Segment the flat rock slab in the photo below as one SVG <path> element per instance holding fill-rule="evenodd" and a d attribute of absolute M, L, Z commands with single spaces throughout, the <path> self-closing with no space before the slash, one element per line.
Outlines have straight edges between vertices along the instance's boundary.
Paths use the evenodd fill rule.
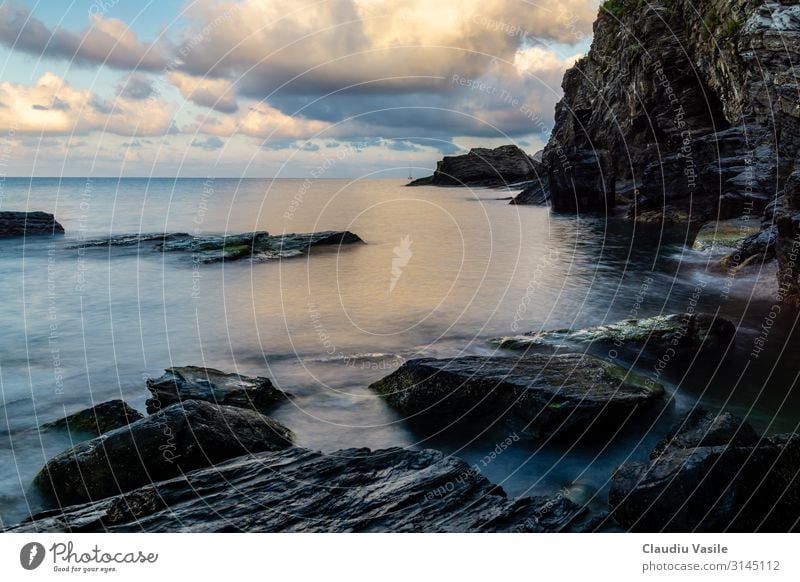
<path fill-rule="evenodd" d="M 61 506 L 101 499 L 157 481 L 170 478 L 190 470 L 206 466 L 248 453 L 277 450 L 291 446 L 292 432 L 279 423 L 256 412 L 227 406 L 220 406 L 197 400 L 192 400 L 165 408 L 158 413 L 76 445 L 49 460 L 34 480 L 34 484 L 53 505 Z"/>
<path fill-rule="evenodd" d="M 736 325 L 723 318 L 703 313 L 689 314 L 673 314 L 640 319 L 629 319 L 604 325 L 575 330 L 565 329 L 530 333 L 491 340 L 502 349 L 523 350 L 540 347 L 560 348 L 583 347 L 594 344 L 619 350 L 627 350 L 659 356 L 665 355 L 671 349 L 670 355 L 693 356 L 700 352 L 723 352 L 735 341 Z"/>
<path fill-rule="evenodd" d="M 286 450 L 243 457 L 93 503 L 43 513 L 9 530 L 19 532 L 412 532 L 557 532 L 591 531 L 600 521 L 586 509 L 560 496 L 508 500 L 504 492 L 463 461 L 432 450 L 412 451 L 396 448 L 384 450 L 351 449 L 325 454 L 295 447 Z"/>
<path fill-rule="evenodd" d="M 105 402 L 67 416 L 58 420 L 42 425 L 49 428 L 64 428 L 74 432 L 80 432 L 93 433 L 98 435 L 127 425 L 143 418 L 142 414 L 120 399 Z"/>
<path fill-rule="evenodd" d="M 40 235 L 64 234 L 64 229 L 62 225 L 56 221 L 54 215 L 40 211 L 26 212 L 2 211 L 0 214 L 0 237 L 8 237 Z"/>
<path fill-rule="evenodd" d="M 210 263 L 248 259 L 254 261 L 267 261 L 284 259 L 305 255 L 314 248 L 328 246 L 339 246 L 363 243 L 363 239 L 348 231 L 325 231 L 310 233 L 271 235 L 265 231 L 226 235 L 193 236 L 185 233 L 160 233 L 120 235 L 102 239 L 88 240 L 72 248 L 142 247 L 162 252 L 181 252 L 189 254 L 199 263 Z"/>
<path fill-rule="evenodd" d="M 715 221 L 703 225 L 698 232 L 693 243 L 693 249 L 709 252 L 723 251 L 737 248 L 749 237 L 756 235 L 761 231 L 760 219 L 753 217 L 745 217 L 732 219 Z"/>
<path fill-rule="evenodd" d="M 652 452 L 649 461 L 623 464 L 613 475 L 609 498 L 612 518 L 626 529 L 641 532 L 786 532 L 800 530 L 800 437 L 796 435 L 780 435 L 768 438 L 760 437 L 747 422 L 729 413 L 716 414 L 697 408 L 688 414 Z"/>
<path fill-rule="evenodd" d="M 251 377 L 238 374 L 227 373 L 211 368 L 192 366 L 167 368 L 162 376 L 156 379 L 147 379 L 146 384 L 152 396 L 146 403 L 148 413 L 154 413 L 166 406 L 186 400 L 201 400 L 223 405 L 254 409 L 264 412 L 279 402 L 287 400 L 290 395 L 274 387 L 271 381 L 264 377 Z"/>
<path fill-rule="evenodd" d="M 539 439 L 551 437 L 603 433 L 612 434 L 647 410 L 661 410 L 667 403 L 663 386 L 589 355 L 575 354 L 547 355 L 533 354 L 521 358 L 471 356 L 448 359 L 423 358 L 408 361 L 392 374 L 371 385 L 394 408 L 412 420 L 417 420 L 443 428 L 462 423 L 473 426 L 499 425 L 524 437 Z"/>

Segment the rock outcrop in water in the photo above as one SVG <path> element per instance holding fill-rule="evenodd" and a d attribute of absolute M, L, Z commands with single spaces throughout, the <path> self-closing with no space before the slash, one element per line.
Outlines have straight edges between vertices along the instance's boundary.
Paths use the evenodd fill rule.
<path fill-rule="evenodd" d="M 254 409 L 264 413 L 276 404 L 290 398 L 288 394 L 274 387 L 271 381 L 264 377 L 251 377 L 233 373 L 227 373 L 211 368 L 187 366 L 167 368 L 163 375 L 156 379 L 149 378 L 145 383 L 152 396 L 146 403 L 148 413 L 154 413 L 165 407 L 178 402 L 190 400 L 200 400 L 223 405 Z"/>
<path fill-rule="evenodd" d="M 167 407 L 155 414 L 87 441 L 78 444 L 49 460 L 34 480 L 34 484 L 51 503 L 61 506 L 96 500 L 122 493 L 152 482 L 170 478 L 185 472 L 249 453 L 280 450 L 289 447 L 293 438 L 291 431 L 279 423 L 256 412 L 228 406 L 218 406 L 196 399 Z"/>
<path fill-rule="evenodd" d="M 586 434 L 614 434 L 630 420 L 645 417 L 650 412 L 662 410 L 667 404 L 664 389 L 660 385 L 617 366 L 588 355 L 576 354 L 545 355 L 533 354 L 521 358 L 471 356 L 447 359 L 424 358 L 407 361 L 395 372 L 370 386 L 393 407 L 412 421 L 420 421 L 442 429 L 464 423 L 482 427 L 499 426 L 526 438 L 580 437 Z"/>
<path fill-rule="evenodd" d="M 427 185 L 444 186 L 505 187 L 522 182 L 537 180 L 540 175 L 536 168 L 541 169 L 541 165 L 515 145 L 505 145 L 494 149 L 474 148 L 469 153 L 458 156 L 447 156 L 437 163 L 437 168 L 434 175 L 412 181 L 408 186 L 422 186 Z"/>
<path fill-rule="evenodd" d="M 752 532 L 784 532 L 798 530 L 800 517 L 800 436 L 794 434 L 767 438 L 760 438 L 748 423 L 728 413 L 714 414 L 698 409 L 689 413 L 652 453 L 649 463 L 625 463 L 614 473 L 609 498 L 613 518 L 626 529 L 645 532 L 720 532 L 725 531 Z"/>
<path fill-rule="evenodd" d="M 772 201 L 780 197 L 784 202 L 769 212 L 777 225 L 775 247 L 783 296 L 800 298 L 800 269 L 796 268 L 800 246 L 800 107 L 795 70 L 800 56 L 800 7 L 795 0 L 768 0 L 764 2 L 717 0 L 605 0 L 595 25 L 591 50 L 566 73 L 562 82 L 564 96 L 556 108 L 554 129 L 543 154 L 548 194 L 554 211 L 579 212 L 608 211 L 616 205 L 623 205 L 630 219 L 670 223 L 751 216 L 755 223 Z M 529 198 L 537 204 L 545 195 L 540 192 Z"/>
<path fill-rule="evenodd" d="M 324 231 L 313 233 L 271 235 L 265 231 L 228 235 L 193 236 L 185 233 L 158 233 L 131 235 L 121 235 L 83 242 L 79 247 L 89 249 L 93 248 L 126 247 L 148 248 L 159 252 L 177 252 L 189 254 L 199 263 L 211 263 L 249 259 L 255 261 L 266 261 L 284 259 L 306 255 L 316 248 L 350 245 L 364 242 L 360 237 L 348 231 Z"/>
<path fill-rule="evenodd" d="M 64 227 L 56 221 L 54 215 L 40 211 L 30 212 L 0 211 L 0 237 L 8 237 L 41 235 L 64 234 Z"/>
<path fill-rule="evenodd" d="M 61 419 L 43 425 L 44 427 L 65 428 L 74 432 L 80 432 L 93 433 L 99 435 L 118 428 L 126 426 L 131 423 L 144 418 L 142 414 L 120 399 L 105 402 L 84 410 L 69 415 Z"/>
<path fill-rule="evenodd" d="M 40 514 L 9 530 L 15 532 L 439 532 L 562 532 L 591 531 L 599 521 L 588 511 L 560 495 L 549 498 L 540 497 L 509 500 L 501 488 L 490 483 L 479 471 L 458 459 L 432 450 L 410 451 L 397 448 L 385 450 L 351 449 L 325 454 L 294 447 L 278 452 L 269 452 L 236 459 L 100 501 Z"/>
<path fill-rule="evenodd" d="M 705 313 L 675 314 L 639 319 L 630 319 L 604 325 L 575 330 L 570 329 L 536 332 L 515 336 L 501 338 L 492 341 L 504 349 L 525 350 L 539 347 L 558 348 L 584 348 L 589 345 L 615 349 L 619 352 L 627 352 L 637 356 L 643 353 L 658 357 L 668 352 L 672 355 L 692 357 L 699 353 L 722 353 L 732 345 L 736 334 L 736 326 L 726 319 Z"/>

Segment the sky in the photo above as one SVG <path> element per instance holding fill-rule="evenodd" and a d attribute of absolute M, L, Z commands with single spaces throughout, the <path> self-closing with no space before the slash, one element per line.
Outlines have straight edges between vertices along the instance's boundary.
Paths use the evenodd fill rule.
<path fill-rule="evenodd" d="M 588 51 L 598 0 L 189 0 L 0 0 L 0 176 L 58 176 L 329 177 L 425 175 L 443 155 L 463 153 L 472 147 L 492 147 L 513 142 L 532 154 L 542 148 L 550 132 L 563 72 Z"/>

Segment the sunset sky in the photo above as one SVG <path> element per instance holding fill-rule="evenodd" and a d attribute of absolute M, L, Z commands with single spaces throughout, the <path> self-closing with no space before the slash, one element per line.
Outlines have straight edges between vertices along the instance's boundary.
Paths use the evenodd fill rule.
<path fill-rule="evenodd" d="M 121 0 L 15 1 L 0 3 L 0 174 L 52 176 L 308 176 L 327 159 L 335 158 L 324 177 L 364 175 L 399 177 L 412 165 L 417 176 L 442 156 L 474 147 L 516 143 L 531 153 L 541 148 L 549 132 L 564 70 L 587 51 L 599 0 L 526 1 L 522 0 L 251 0 L 141 1 Z"/>

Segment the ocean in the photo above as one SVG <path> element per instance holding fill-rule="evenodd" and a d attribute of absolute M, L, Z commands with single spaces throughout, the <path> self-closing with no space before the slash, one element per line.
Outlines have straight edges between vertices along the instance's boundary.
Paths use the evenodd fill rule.
<path fill-rule="evenodd" d="M 499 443 L 497 435 L 421 434 L 367 388 L 412 357 L 495 353 L 489 338 L 526 331 L 583 327 L 621 319 L 685 311 L 689 305 L 728 317 L 740 327 L 736 346 L 719 365 L 699 361 L 673 373 L 666 385 L 677 401 L 674 409 L 660 421 L 665 427 L 683 410 L 698 403 L 746 416 L 758 429 L 771 432 L 795 431 L 800 420 L 800 397 L 797 393 L 797 312 L 784 305 L 759 358 L 748 356 L 775 302 L 762 292 L 772 274 L 742 275 L 731 283 L 691 246 L 692 232 L 598 217 L 553 216 L 545 207 L 509 206 L 506 191 L 404 186 L 401 180 L 5 178 L 0 193 L 0 210 L 40 210 L 54 213 L 66 230 L 66 236 L 0 239 L 0 398 L 0 525 L 18 522 L 43 506 L 30 481 L 48 458 L 70 446 L 70 435 L 40 425 L 108 399 L 121 398 L 143 412 L 146 397 L 145 380 L 171 366 L 196 365 L 270 377 L 276 386 L 296 396 L 270 414 L 296 432 L 298 445 L 328 452 L 350 447 L 431 447 L 462 457 L 512 495 L 550 494 L 560 489 L 602 506 L 612 470 L 626 459 L 644 458 L 662 433 L 656 430 L 577 447 L 514 441 L 499 455 L 491 455 Z M 274 233 L 350 230 L 367 242 L 281 261 L 199 264 L 179 253 L 159 253 L 145 248 L 89 249 L 80 246 L 86 240 L 124 234 L 184 232 L 196 235 L 258 231 Z"/>

